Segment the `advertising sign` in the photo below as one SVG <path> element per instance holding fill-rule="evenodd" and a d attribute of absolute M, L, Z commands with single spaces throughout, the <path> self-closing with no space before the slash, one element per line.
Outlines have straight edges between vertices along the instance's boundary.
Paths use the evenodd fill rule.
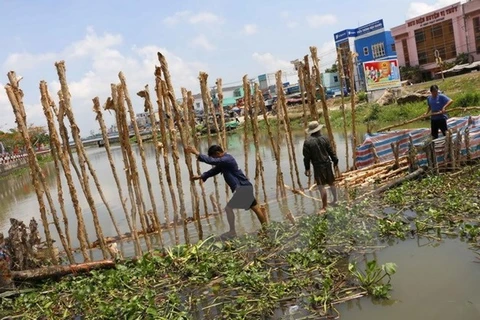
<path fill-rule="evenodd" d="M 383 18 L 379 20 L 375 21 L 355 29 L 348 29 L 338 32 L 334 34 L 334 38 L 335 42 L 340 42 L 348 38 L 352 37 L 354 38 L 366 35 L 370 33 L 384 28 Z"/>
<path fill-rule="evenodd" d="M 371 91 L 384 89 L 393 87 L 397 87 L 401 85 L 400 74 L 399 67 L 397 59 L 388 59 L 390 60 L 364 62 L 363 67 L 365 78 L 366 87 L 367 91 Z"/>
<path fill-rule="evenodd" d="M 366 35 L 374 31 L 376 31 L 384 28 L 383 19 L 381 19 L 360 27 L 356 29 L 356 37 L 358 37 Z"/>

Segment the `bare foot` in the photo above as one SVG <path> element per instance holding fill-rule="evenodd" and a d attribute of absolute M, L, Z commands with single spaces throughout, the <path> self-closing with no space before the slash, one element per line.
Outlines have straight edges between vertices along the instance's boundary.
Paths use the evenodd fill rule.
<path fill-rule="evenodd" d="M 322 208 L 318 213 L 318 215 L 322 215 L 326 213 L 326 208 Z"/>
<path fill-rule="evenodd" d="M 236 232 L 228 231 L 230 232 L 227 232 L 219 236 L 220 240 L 224 240 L 223 241 L 231 239 L 235 237 L 236 237 Z"/>

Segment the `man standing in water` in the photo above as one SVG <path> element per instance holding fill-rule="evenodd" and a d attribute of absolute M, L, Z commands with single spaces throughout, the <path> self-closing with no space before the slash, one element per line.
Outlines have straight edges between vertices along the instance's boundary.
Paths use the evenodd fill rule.
<path fill-rule="evenodd" d="M 312 163 L 314 171 L 314 178 L 321 195 L 323 206 L 319 214 L 325 213 L 327 206 L 327 193 L 324 186 L 328 184 L 332 193 L 333 199 L 332 204 L 335 204 L 337 200 L 337 193 L 335 185 L 335 178 L 332 167 L 332 161 L 334 166 L 337 166 L 339 160 L 334 152 L 328 139 L 320 134 L 323 126 L 317 121 L 313 121 L 308 124 L 307 134 L 310 136 L 305 141 L 303 147 L 303 152 L 305 171 L 305 176 L 310 176 L 310 164 Z"/>
<path fill-rule="evenodd" d="M 267 220 L 264 208 L 259 206 L 254 196 L 254 190 L 252 185 L 248 179 L 239 168 L 235 158 L 226 152 L 218 145 L 211 145 L 208 150 L 208 155 L 203 155 L 193 146 L 187 147 L 186 151 L 196 155 L 198 161 L 206 163 L 214 166 L 213 168 L 199 176 L 193 176 L 192 179 L 205 181 L 209 178 L 221 173 L 224 177 L 225 181 L 233 193 L 232 197 L 226 206 L 225 209 L 230 230 L 219 237 L 222 239 L 228 239 L 236 236 L 235 223 L 235 218 L 233 209 L 242 209 L 247 210 L 251 209 L 256 215 L 263 228 L 267 225 Z"/>
<path fill-rule="evenodd" d="M 439 89 L 437 85 L 432 85 L 430 88 L 431 95 L 427 99 L 427 112 L 423 115 L 427 115 L 431 111 L 431 135 L 434 139 L 438 139 L 438 130 L 440 130 L 445 137 L 447 129 L 447 119 L 446 108 L 452 104 L 453 100 L 443 94 L 439 93 Z"/>

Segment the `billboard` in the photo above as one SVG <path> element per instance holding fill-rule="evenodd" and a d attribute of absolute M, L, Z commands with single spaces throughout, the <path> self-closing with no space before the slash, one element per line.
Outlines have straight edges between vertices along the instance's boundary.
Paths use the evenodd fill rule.
<path fill-rule="evenodd" d="M 400 86 L 401 84 L 399 67 L 397 59 L 388 59 L 390 60 L 374 61 L 364 62 L 363 65 L 366 87 L 367 91 L 371 91 L 383 89 Z"/>
<path fill-rule="evenodd" d="M 378 20 L 357 28 L 355 29 L 348 29 L 338 32 L 334 34 L 334 38 L 335 42 L 341 42 L 348 38 L 352 37 L 354 38 L 367 35 L 369 33 L 383 29 L 384 27 L 383 19 Z"/>

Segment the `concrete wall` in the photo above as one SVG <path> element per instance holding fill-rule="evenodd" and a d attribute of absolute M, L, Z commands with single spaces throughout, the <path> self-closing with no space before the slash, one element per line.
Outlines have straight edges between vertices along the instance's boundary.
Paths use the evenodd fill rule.
<path fill-rule="evenodd" d="M 473 57 L 474 61 L 480 60 L 480 53 L 477 53 L 476 46 L 473 19 L 480 16 L 480 1 L 472 1 L 468 2 L 463 5 L 464 19 L 464 27 L 466 31 L 466 43 L 468 50 L 469 54 Z"/>
<path fill-rule="evenodd" d="M 340 90 L 340 87 L 341 89 L 340 80 L 338 73 L 322 73 L 322 82 L 326 89 L 335 90 L 333 91 Z"/>
<path fill-rule="evenodd" d="M 406 39 L 407 43 L 410 63 L 411 66 L 415 66 L 419 64 L 415 37 L 415 31 L 424 27 L 430 25 L 450 19 L 452 20 L 452 24 L 454 31 L 455 43 L 457 55 L 467 51 L 467 38 L 464 29 L 464 23 L 462 6 L 459 1 L 458 3 L 448 6 L 439 9 L 423 15 L 405 21 L 405 24 L 397 26 L 391 29 L 392 36 L 394 37 L 397 56 L 400 66 L 405 66 L 406 64 L 403 49 L 402 40 Z M 422 65 L 422 68 L 428 70 L 438 68 L 435 62 Z M 476 5 L 471 5 L 472 9 L 474 7 L 480 6 L 480 1 L 471 1 Z"/>

